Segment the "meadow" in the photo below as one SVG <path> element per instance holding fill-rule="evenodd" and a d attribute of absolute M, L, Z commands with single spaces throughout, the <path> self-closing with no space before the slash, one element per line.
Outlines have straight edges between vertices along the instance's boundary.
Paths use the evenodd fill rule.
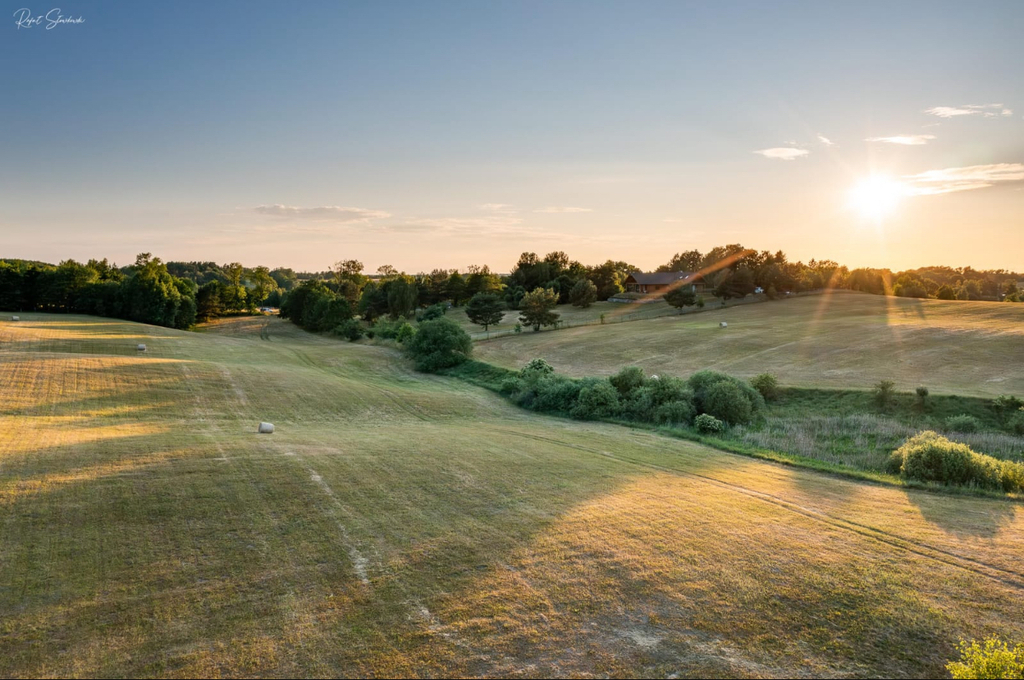
<path fill-rule="evenodd" d="M 991 302 L 943 301 L 868 295 L 844 291 L 757 304 L 728 306 L 699 313 L 649 319 L 642 322 L 585 326 L 550 332 L 524 333 L 477 342 L 477 359 L 508 368 L 518 368 L 534 358 L 545 358 L 558 372 L 576 376 L 612 375 L 626 364 L 641 366 L 649 374 L 685 376 L 704 368 L 748 378 L 766 371 L 776 374 L 784 386 L 866 390 L 881 380 L 894 380 L 898 390 L 911 392 L 922 385 L 935 394 L 993 397 L 1003 394 L 1024 394 L 1024 306 Z M 643 307 L 664 307 L 656 302 Z"/>
<path fill-rule="evenodd" d="M 269 317 L 225 319 L 192 333 L 95 317 L 25 314 L 20 322 L 0 322 L 0 674 L 7 676 L 583 676 L 939 676 L 960 637 L 1024 638 L 1019 602 L 1024 594 L 1024 511 L 1019 503 L 868 484 L 724 453 L 701 445 L 616 425 L 576 422 L 524 412 L 492 393 L 455 379 L 414 373 L 394 349 L 322 338 Z M 663 365 L 686 366 L 692 352 L 715 352 L 697 339 L 733 337 L 731 373 L 770 369 L 771 347 L 744 364 L 739 356 L 787 305 L 821 304 L 809 298 L 698 315 L 515 337 L 500 355 L 505 339 L 477 344 L 494 363 L 521 364 L 521 356 L 544 356 L 538 343 L 564 354 L 561 370 L 607 375 L 619 364 L 600 365 L 630 333 L 688 340 L 660 348 Z M 1015 389 L 1021 378 L 993 358 L 1021 341 L 1000 306 L 968 319 L 943 306 L 910 308 L 895 300 L 896 309 L 859 337 L 845 327 L 853 354 L 864 355 L 867 336 L 901 338 L 889 355 L 905 357 L 923 333 L 951 333 L 943 356 L 973 345 L 983 358 L 956 369 L 981 378 L 1003 376 L 998 393 Z M 795 342 L 789 352 L 839 362 L 842 322 L 826 306 L 820 319 L 776 325 L 774 343 Z M 954 374 L 937 365 L 932 389 L 959 389 Z M 598 343 L 568 360 L 572 337 Z M 278 426 L 273 436 L 254 433 L 261 419 Z M 793 379 L 776 368 L 783 381 L 815 381 L 808 369 Z M 870 320 L 875 297 L 857 303 Z M 716 330 L 719 317 L 731 321 L 727 336 Z"/>

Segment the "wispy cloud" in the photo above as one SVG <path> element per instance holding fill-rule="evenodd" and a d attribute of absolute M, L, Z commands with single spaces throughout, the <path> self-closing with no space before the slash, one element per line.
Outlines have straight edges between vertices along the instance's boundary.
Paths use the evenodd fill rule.
<path fill-rule="evenodd" d="M 903 145 L 926 145 L 928 141 L 936 138 L 934 135 L 926 134 L 921 135 L 901 135 L 886 137 L 878 137 L 866 138 L 865 141 L 872 142 L 880 142 Z"/>
<path fill-rule="evenodd" d="M 981 165 L 928 171 L 904 177 L 909 193 L 915 195 L 932 195 L 992 187 L 995 183 L 1024 181 L 1024 163 L 1000 163 L 1002 164 Z"/>
<path fill-rule="evenodd" d="M 835 143 L 820 133 L 818 132 L 817 137 L 820 142 L 826 146 L 834 146 Z"/>
<path fill-rule="evenodd" d="M 943 118 L 951 118 L 963 116 L 981 115 L 985 117 L 993 117 L 998 114 L 994 110 L 999 110 L 1002 115 L 1012 115 L 1012 111 L 1005 109 L 1001 103 L 991 103 L 993 104 L 975 105 L 965 105 L 956 107 L 944 106 L 933 107 L 924 111 L 924 113 L 937 116 Z"/>
<path fill-rule="evenodd" d="M 759 154 L 767 158 L 772 159 L 784 160 L 788 161 L 803 157 L 809 154 L 807 150 L 789 147 L 778 147 L 754 151 L 753 153 Z"/>
<path fill-rule="evenodd" d="M 352 207 L 329 206 L 312 207 L 308 208 L 275 204 L 257 206 L 251 209 L 258 214 L 279 217 L 305 219 L 320 221 L 349 222 L 358 222 L 391 217 L 391 214 L 383 211 Z"/>
<path fill-rule="evenodd" d="M 536 213 L 578 213 L 593 212 L 593 210 L 589 208 L 566 206 L 563 207 L 559 206 L 551 206 L 535 210 Z"/>
<path fill-rule="evenodd" d="M 509 213 L 515 211 L 514 206 L 509 204 L 497 203 L 486 203 L 478 206 L 479 209 L 484 211 L 502 213 Z"/>

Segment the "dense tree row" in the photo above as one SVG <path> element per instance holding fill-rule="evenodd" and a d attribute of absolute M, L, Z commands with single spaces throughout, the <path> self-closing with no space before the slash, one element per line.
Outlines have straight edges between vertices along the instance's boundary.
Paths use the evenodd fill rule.
<path fill-rule="evenodd" d="M 146 323 L 184 329 L 195 325 L 197 309 L 196 299 L 197 287 L 193 281 L 173 276 L 161 260 L 146 253 L 139 255 L 133 266 L 118 268 L 105 261 L 91 260 L 84 265 L 69 259 L 56 266 L 15 260 L 0 260 L 0 308 L 21 311 L 41 311 L 88 314 L 126 319 Z"/>
<path fill-rule="evenodd" d="M 62 311 L 121 317 L 179 327 L 227 314 L 252 311 L 261 306 L 282 307 L 284 314 L 304 327 L 333 330 L 337 319 L 358 317 L 369 325 L 385 317 L 394 320 L 412 317 L 420 308 L 472 305 L 474 322 L 489 328 L 506 308 L 521 311 L 520 323 L 537 328 L 558 322 L 552 305 L 570 303 L 582 307 L 624 293 L 625 278 L 638 268 L 626 262 L 613 260 L 587 267 L 559 250 L 540 257 L 531 251 L 522 254 L 508 276 L 497 275 L 486 266 L 470 266 L 465 270 L 439 269 L 410 276 L 386 264 L 370 275 L 358 260 L 342 260 L 326 272 L 297 272 L 288 268 L 245 267 L 239 263 L 189 262 L 164 263 L 144 253 L 134 265 L 120 268 L 103 260 L 82 264 L 69 260 L 56 265 L 18 260 L 0 260 L 0 309 Z M 895 273 L 887 269 L 848 269 L 830 260 L 790 262 L 784 252 L 756 251 L 731 243 L 703 253 L 694 249 L 675 254 L 657 270 L 699 272 L 711 294 L 723 299 L 743 297 L 760 289 L 769 296 L 826 288 L 844 288 L 871 293 L 944 299 L 1021 301 L 1024 295 L 1016 286 L 1024 275 L 1003 270 L 981 271 L 970 268 L 929 267 Z M 326 296 L 347 303 L 344 314 L 340 302 L 323 319 L 305 308 L 305 300 L 315 298 L 311 310 Z M 677 307 L 702 303 L 702 299 L 680 294 L 665 298 Z"/>

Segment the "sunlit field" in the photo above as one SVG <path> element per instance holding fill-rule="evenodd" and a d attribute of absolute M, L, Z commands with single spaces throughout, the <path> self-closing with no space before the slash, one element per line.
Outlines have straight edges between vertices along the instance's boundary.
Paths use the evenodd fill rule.
<path fill-rule="evenodd" d="M 843 293 L 708 310 L 704 313 L 618 324 L 590 326 L 535 334 L 530 331 L 477 343 L 478 359 L 515 369 L 536 357 L 547 359 L 558 371 L 571 375 L 609 375 L 630 364 L 641 365 L 648 373 L 684 376 L 708 368 L 747 378 L 769 370 L 777 375 L 783 385 L 837 388 L 869 388 L 881 380 L 894 380 L 899 391 L 912 391 L 921 384 L 935 393 L 980 396 L 1024 393 L 1024 370 L 1020 369 L 1024 350 L 1024 306 L 1004 303 L 926 300 Z"/>
<path fill-rule="evenodd" d="M 641 430 L 541 417 L 515 408 L 496 395 L 457 380 L 419 375 L 393 350 L 311 336 L 273 317 L 223 320 L 196 334 L 90 317 L 24 314 L 20 322 L 0 322 L 0 674 L 7 676 L 465 676 L 938 676 L 960 637 L 1024 637 L 1020 606 L 1024 591 L 1024 513 L 1018 503 L 869 485 L 732 455 Z M 846 313 L 877 319 L 872 331 L 856 335 L 831 306 L 805 322 L 771 323 L 801 305 L 814 311 L 819 298 L 761 305 L 703 315 L 556 332 L 477 344 L 490 360 L 513 364 L 546 348 L 569 353 L 568 339 L 693 337 L 648 348 L 684 374 L 692 353 L 713 354 L 712 337 L 736 357 L 741 345 L 794 342 L 792 365 L 831 351 L 819 370 L 857 365 L 841 359 L 840 337 L 863 359 L 871 335 L 912 368 L 923 362 L 922 335 L 946 332 L 957 339 L 936 352 L 953 360 L 989 344 L 990 361 L 958 367 L 987 390 L 989 378 L 1006 378 L 994 391 L 1019 390 L 1020 375 L 996 369 L 998 355 L 1021 345 L 1004 307 L 914 303 L 847 296 Z M 608 373 L 617 367 L 599 363 L 616 345 L 576 351 L 573 364 L 550 357 L 564 371 Z M 761 371 L 779 356 L 769 348 L 745 363 L 718 366 L 739 374 Z M 959 388 L 942 362 L 933 361 L 931 387 Z M 277 425 L 273 436 L 254 433 L 261 419 Z M 886 369 L 881 357 L 866 369 Z M 774 327 L 774 340 L 757 339 Z"/>

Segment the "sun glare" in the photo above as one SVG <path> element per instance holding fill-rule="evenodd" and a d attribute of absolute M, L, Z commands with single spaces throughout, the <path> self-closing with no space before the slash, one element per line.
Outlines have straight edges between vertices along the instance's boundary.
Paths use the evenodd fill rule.
<path fill-rule="evenodd" d="M 905 187 L 899 182 L 887 176 L 873 176 L 862 181 L 851 189 L 849 193 L 849 206 L 858 211 L 863 217 L 875 220 L 880 220 L 889 215 L 896 209 L 901 198 L 906 195 Z"/>

